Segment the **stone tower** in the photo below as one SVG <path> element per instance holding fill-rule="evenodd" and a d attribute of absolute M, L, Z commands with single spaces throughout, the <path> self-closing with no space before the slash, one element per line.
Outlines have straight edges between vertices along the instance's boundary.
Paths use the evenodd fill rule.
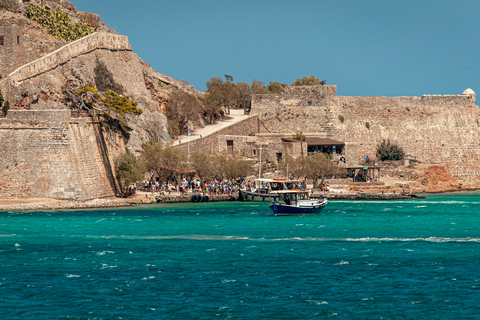
<path fill-rule="evenodd" d="M 3 78 L 10 73 L 24 64 L 23 53 L 23 29 L 18 26 L 0 26 L 0 74 Z"/>

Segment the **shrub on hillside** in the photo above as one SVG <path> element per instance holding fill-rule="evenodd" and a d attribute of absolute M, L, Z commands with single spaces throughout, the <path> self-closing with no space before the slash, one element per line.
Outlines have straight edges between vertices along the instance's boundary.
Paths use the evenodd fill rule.
<path fill-rule="evenodd" d="M 404 152 L 402 148 L 395 144 L 391 143 L 389 139 L 387 140 L 383 140 L 377 147 L 377 154 L 378 154 L 381 161 L 395 160 L 399 160 L 403 159 L 404 155 Z"/>
<path fill-rule="evenodd" d="M 59 8 L 52 10 L 49 9 L 45 6 L 29 6 L 26 11 L 27 18 L 37 22 L 48 29 L 47 32 L 53 35 L 57 40 L 72 41 L 77 40 L 94 32 L 94 28 L 85 21 L 76 22 L 72 23 L 68 14 L 63 11 Z"/>

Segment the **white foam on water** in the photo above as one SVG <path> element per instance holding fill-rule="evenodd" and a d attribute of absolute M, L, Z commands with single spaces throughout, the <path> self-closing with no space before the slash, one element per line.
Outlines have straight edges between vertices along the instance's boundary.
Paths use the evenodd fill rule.
<path fill-rule="evenodd" d="M 347 261 L 341 261 L 341 262 L 334 264 L 337 265 L 347 265 L 350 263 Z"/>
<path fill-rule="evenodd" d="M 80 275 L 68 274 L 67 273 L 66 278 L 80 278 Z"/>
<path fill-rule="evenodd" d="M 234 240 L 236 241 L 241 240 L 245 240 L 259 242 L 293 241 L 338 242 L 423 242 L 443 243 L 446 242 L 480 242 L 480 238 L 472 238 L 468 237 L 462 238 L 434 237 L 399 238 L 391 237 L 370 237 L 348 238 L 314 238 L 310 237 L 306 238 L 297 237 L 281 238 L 265 238 L 261 237 L 257 238 L 242 236 L 234 236 L 200 235 L 171 235 L 167 236 L 120 236 L 122 238 L 137 240 L 140 239 L 152 239 L 169 240 L 174 239 L 197 240 L 212 240 L 223 241 Z M 104 251 L 95 253 L 98 255 L 113 254 L 116 252 L 110 251 Z M 110 238 L 119 236 L 88 236 L 89 237 Z M 18 243 L 14 246 L 19 247 Z M 76 238 L 81 236 L 72 236 Z M 207 249 L 211 251 L 215 249 Z"/>
<path fill-rule="evenodd" d="M 223 280 L 220 282 L 225 283 L 234 283 L 238 280 Z"/>
<path fill-rule="evenodd" d="M 306 302 L 318 305 L 328 305 L 328 302 L 324 301 L 310 300 L 306 300 Z"/>
<path fill-rule="evenodd" d="M 97 255 L 102 256 L 108 254 L 113 254 L 116 252 L 110 251 L 103 251 L 99 252 L 96 252 Z"/>

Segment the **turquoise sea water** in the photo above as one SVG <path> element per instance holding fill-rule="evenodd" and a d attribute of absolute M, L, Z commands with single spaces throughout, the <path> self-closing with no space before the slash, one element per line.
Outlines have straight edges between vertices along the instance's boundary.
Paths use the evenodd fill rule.
<path fill-rule="evenodd" d="M 267 203 L 220 203 L 173 205 L 156 205 L 125 209 L 91 210 L 56 212 L 0 212 L 0 319 L 324 319 L 480 319 L 480 194 L 454 194 L 429 196 L 425 200 L 405 201 L 331 201 L 321 215 L 277 217 L 272 215 Z"/>

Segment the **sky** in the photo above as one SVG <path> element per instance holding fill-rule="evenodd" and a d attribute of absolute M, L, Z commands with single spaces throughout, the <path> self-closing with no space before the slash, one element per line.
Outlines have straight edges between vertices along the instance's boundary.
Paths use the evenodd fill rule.
<path fill-rule="evenodd" d="M 461 94 L 467 87 L 480 92 L 480 0 L 305 0 L 301 1 L 267 0 L 153 0 L 71 0 L 79 11 L 98 13 L 101 19 L 120 33 L 128 36 L 135 53 L 157 71 L 179 80 L 187 80 L 198 90 L 206 90 L 205 83 L 213 76 L 223 77 L 227 74 L 233 76 L 234 82 L 251 82 L 254 78 L 267 84 L 273 81 L 289 84 L 297 78 L 314 75 L 328 84 L 337 86 L 337 94 L 341 96 L 421 96 L 425 94 Z"/>

